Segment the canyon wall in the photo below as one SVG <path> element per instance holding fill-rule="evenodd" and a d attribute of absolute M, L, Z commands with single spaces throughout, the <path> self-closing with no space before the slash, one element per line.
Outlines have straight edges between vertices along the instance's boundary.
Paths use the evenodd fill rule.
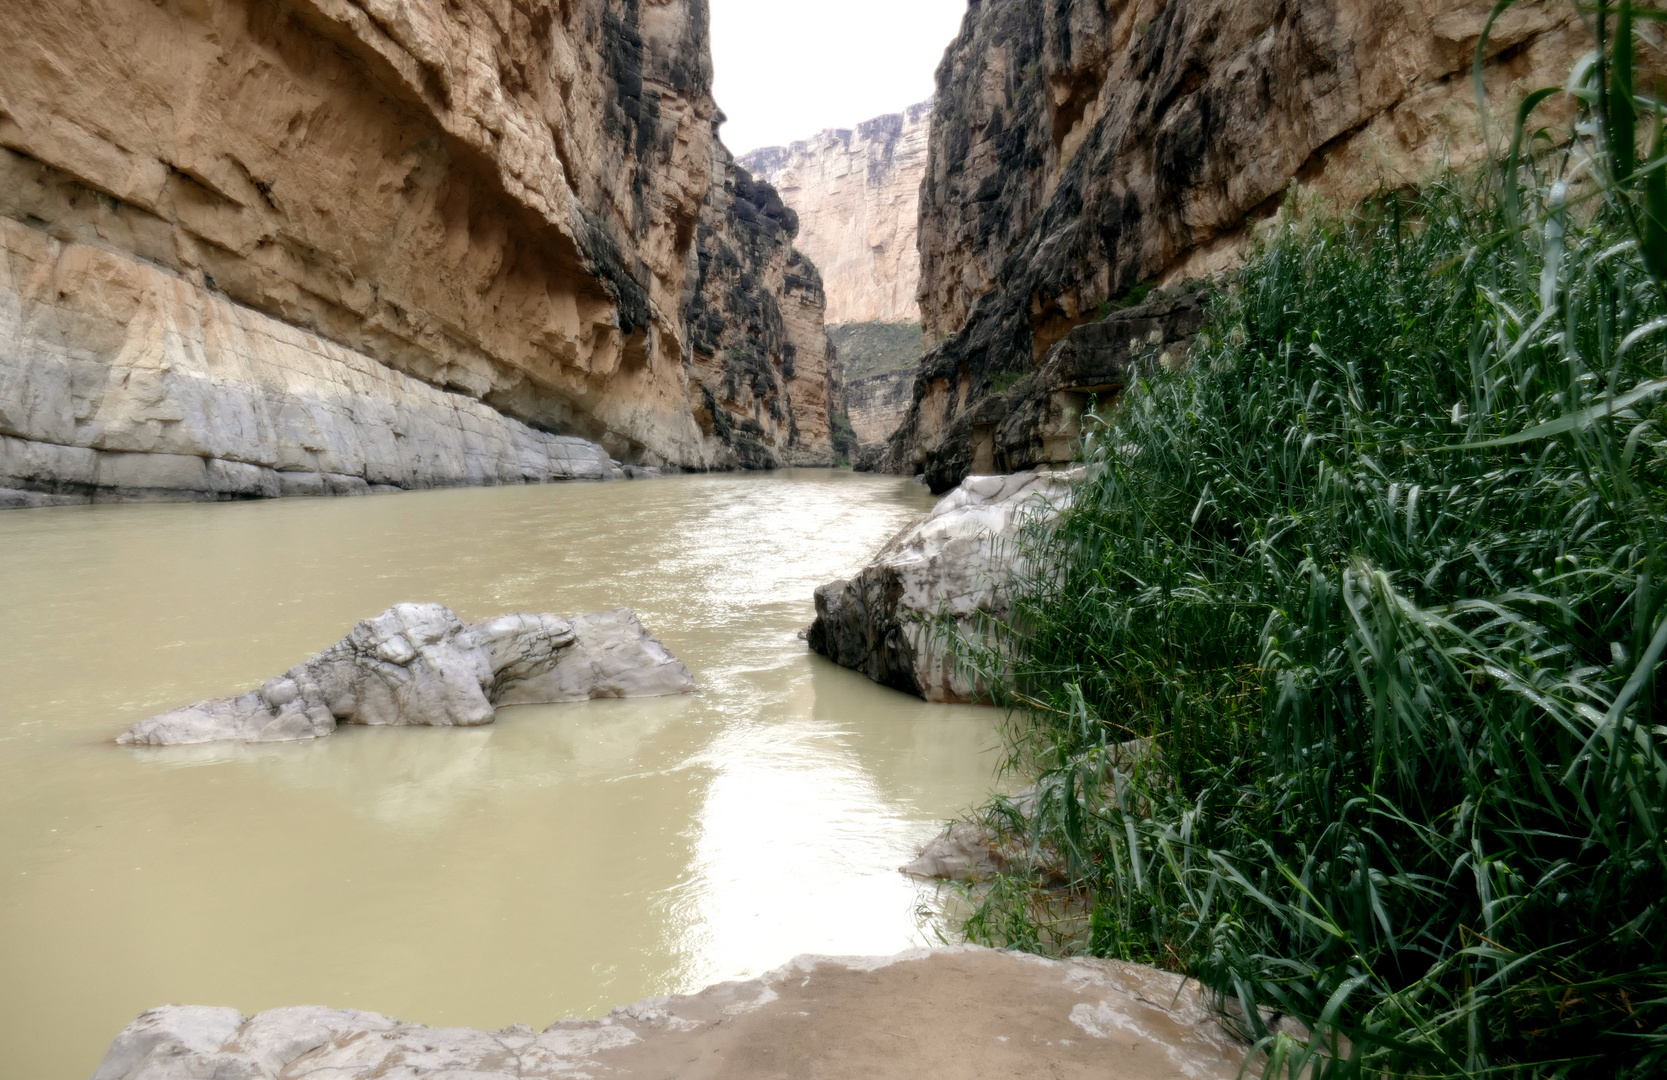
<path fill-rule="evenodd" d="M 778 189 L 784 201 L 798 213 L 801 229 L 799 245 L 821 270 L 828 294 L 827 321 L 832 324 L 867 322 L 919 322 L 917 291 L 920 268 L 917 240 L 920 184 L 926 170 L 931 101 L 861 123 L 854 129 L 831 129 L 788 146 L 757 149 L 740 158 L 742 166 Z"/>
<path fill-rule="evenodd" d="M 1179 356 L 1197 320 L 1197 306 L 1183 284 L 1232 266 L 1261 222 L 1273 217 L 1290 187 L 1346 205 L 1379 190 L 1417 184 L 1450 163 L 1461 169 L 1485 153 L 1470 72 L 1491 3 L 1481 0 L 1091 0 L 984 0 L 970 8 L 938 71 L 928 170 L 921 192 L 921 317 L 928 344 L 907 414 L 881 460 L 881 468 L 923 474 L 934 490 L 947 490 L 972 471 L 1010 471 L 1071 456 L 1080 412 L 1093 395 L 1114 394 L 1134 353 Z M 1573 60 L 1591 45 L 1568 4 L 1530 0 L 1509 9 L 1493 28 L 1484 77 L 1491 110 L 1504 122 L 1524 88 L 1563 84 Z M 1133 290 L 1155 282 L 1171 286 L 1104 325 L 1093 322 Z"/>
<path fill-rule="evenodd" d="M 910 405 L 914 374 L 913 369 L 885 372 L 844 382 L 844 399 L 853 434 L 860 444 L 878 446 L 884 444 L 901 423 Z"/>
<path fill-rule="evenodd" d="M 739 454 L 716 424 L 696 417 L 707 406 L 687 332 L 696 296 L 690 274 L 741 220 L 714 178 L 728 157 L 717 142 L 704 0 L 31 0 L 8 7 L 7 56 L 0 78 L 0 487 L 57 500 L 144 493 L 210 497 L 618 474 L 619 463 L 699 469 L 830 456 L 826 398 L 807 388 L 783 408 L 807 407 L 759 439 L 767 452 Z M 820 321 L 814 290 L 778 297 L 799 325 Z M 741 401 L 734 424 L 753 420 L 753 403 Z"/>
<path fill-rule="evenodd" d="M 725 447 L 721 464 L 751 468 L 834 464 L 831 424 L 840 401 L 823 325 L 824 289 L 817 267 L 792 246 L 798 220 L 770 185 L 754 180 L 715 139 L 710 194 L 700 220 L 685 312 L 692 377 L 690 389 L 693 414 L 703 435 Z"/>
<path fill-rule="evenodd" d="M 910 403 L 915 372 L 921 357 L 921 329 L 919 323 L 893 322 L 861 322 L 830 325 L 827 333 L 844 391 L 844 400 L 853 435 L 863 449 L 856 459 L 860 467 L 867 467 L 899 425 Z"/>

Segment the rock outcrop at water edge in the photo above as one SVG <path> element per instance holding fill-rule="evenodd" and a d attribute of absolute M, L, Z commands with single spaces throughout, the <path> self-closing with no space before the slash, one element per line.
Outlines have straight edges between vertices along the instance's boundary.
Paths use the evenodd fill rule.
<path fill-rule="evenodd" d="M 984 0 L 971 6 L 938 71 L 929 165 L 921 196 L 921 317 L 929 347 L 915 384 L 910 411 L 889 446 L 882 468 L 925 475 L 934 490 L 945 491 L 979 468 L 975 443 L 985 436 L 1010 470 L 1061 458 L 999 440 L 1004 403 L 1014 380 L 1036 373 L 1065 336 L 1146 284 L 1180 285 L 1232 266 L 1288 194 L 1350 205 L 1375 192 L 1418 184 L 1449 163 L 1462 169 L 1486 154 L 1470 71 L 1492 5 L 1484 0 L 1194 0 L 1185 4 L 1158 0 Z M 1546 0 L 1522 0 L 1492 26 L 1484 69 L 1485 92 L 1497 124 L 1508 130 L 1516 98 L 1533 87 L 1561 85 L 1591 41 L 1572 5 Z M 1036 384 L 1024 407 L 1078 388 Z M 1169 340 L 1185 337 L 1184 327 L 1163 330 Z"/>
<path fill-rule="evenodd" d="M 1197 982 L 1126 962 L 1089 959 L 1053 960 L 962 945 L 877 959 L 803 956 L 752 981 L 717 984 L 695 995 L 650 998 L 591 1021 L 562 1020 L 539 1032 L 520 1024 L 496 1032 L 419 1026 L 371 1013 L 309 1007 L 273 1009 L 248 1018 L 230 1008 L 169 1006 L 145 1013 L 118 1035 L 92 1080 L 199 1080 L 210 1077 L 268 1080 L 404 1078 L 408 1080 L 556 1080 L 568 1077 L 724 1077 L 736 1080 L 801 1077 L 847 1080 L 923 1076 L 963 1079 L 1041 1075 L 1066 1080 L 1236 1080 L 1250 1048 L 1225 1030 Z"/>
<path fill-rule="evenodd" d="M 648 697 L 693 692 L 692 675 L 625 609 L 578 616 L 570 620 L 547 614 L 513 614 L 466 625 L 454 612 L 438 604 L 401 604 L 358 624 L 341 642 L 248 693 L 183 707 L 141 721 L 117 739 L 119 744 L 160 746 L 226 741 L 258 743 L 300 740 L 327 736 L 343 723 L 370 725 L 473 726 L 492 723 L 497 706 L 565 702 L 599 698 Z"/>
<path fill-rule="evenodd" d="M 810 649 L 885 685 L 937 702 L 968 702 L 981 695 L 968 673 L 959 670 L 947 647 L 946 629 L 951 626 L 976 640 L 984 631 L 981 620 L 1000 620 L 1006 616 L 1009 576 L 1025 567 L 1017 542 L 1024 525 L 1056 515 L 1067 501 L 1081 470 L 1024 472 L 1005 476 L 973 476 L 939 502 L 929 515 L 896 535 L 857 576 L 820 586 L 815 593 L 816 617 L 807 635 Z"/>
<path fill-rule="evenodd" d="M 40 0 L 7 7 L 7 63 L 0 65 L 0 439 L 0 506 L 145 497 L 235 498 L 592 477 L 635 466 L 707 469 L 743 464 L 713 425 L 698 423 L 686 328 L 697 249 L 746 219 L 710 189 L 716 143 L 706 0 L 575 0 L 554 4 L 426 0 Z M 828 402 L 807 391 L 785 406 L 804 453 L 823 450 Z M 820 319 L 817 304 L 791 298 L 803 321 Z"/>
<path fill-rule="evenodd" d="M 918 878 L 979 883 L 987 883 L 1002 874 L 1034 874 L 1043 884 L 1055 888 L 1069 886 L 1068 859 L 1052 844 L 1035 844 L 1029 830 L 1045 794 L 1036 785 L 1000 802 L 998 811 L 956 821 L 923 847 L 915 859 L 900 868 L 901 872 Z M 1102 798 L 1115 798 L 1133 772 L 1152 760 L 1155 752 L 1152 740 L 1143 738 L 1119 743 L 1100 757 Z M 1056 786 L 1050 795 L 1080 800 L 1086 793 L 1080 786 L 1061 793 Z"/>

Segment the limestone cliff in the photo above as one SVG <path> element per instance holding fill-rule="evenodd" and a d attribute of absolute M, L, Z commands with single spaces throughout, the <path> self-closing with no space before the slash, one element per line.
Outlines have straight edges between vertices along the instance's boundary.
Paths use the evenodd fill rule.
<path fill-rule="evenodd" d="M 690 407 L 703 435 L 724 447 L 717 464 L 754 468 L 834 463 L 831 424 L 838 397 L 823 325 L 824 291 L 818 268 L 791 246 L 799 221 L 770 185 L 754 180 L 714 139 L 710 193 L 698 227 L 698 243 L 686 306 Z"/>
<path fill-rule="evenodd" d="M 730 444 L 694 416 L 685 307 L 701 222 L 713 222 L 714 124 L 706 0 L 32 0 L 7 7 L 7 59 L 0 72 L 0 486 L 55 499 L 138 492 L 224 496 L 613 474 L 613 461 L 710 469 L 736 461 Z M 794 417 L 808 446 L 825 418 L 814 394 L 824 416 Z"/>
<path fill-rule="evenodd" d="M 1491 4 L 1485 0 L 1058 0 L 984 0 L 970 8 L 938 71 L 928 170 L 921 192 L 921 316 L 928 344 L 908 415 L 887 449 L 883 467 L 924 474 L 934 490 L 947 490 L 973 469 L 1012 470 L 1070 455 L 1078 414 L 1090 395 L 1117 392 L 1129 336 L 1083 326 L 1143 282 L 1179 283 L 1230 266 L 1258 222 L 1274 214 L 1290 184 L 1346 204 L 1379 189 L 1416 183 L 1449 161 L 1460 168 L 1479 159 L 1483 149 L 1469 69 Z M 1568 4 L 1526 1 L 1509 10 L 1494 28 L 1484 78 L 1498 115 L 1525 86 L 1560 84 L 1587 41 Z M 1142 354 L 1179 350 L 1196 322 L 1196 308 L 1178 291 L 1115 317 L 1121 328 L 1137 327 Z M 1050 352 L 1081 325 L 1072 357 Z"/>
<path fill-rule="evenodd" d="M 862 461 L 874 456 L 899 425 L 910 403 L 914 376 L 921 357 L 921 329 L 919 323 L 863 322 L 829 326 L 827 335 L 835 356 L 835 363 L 844 392 L 844 400 L 853 435 L 864 449 Z"/>
<path fill-rule="evenodd" d="M 917 242 L 920 184 L 925 172 L 932 105 L 930 101 L 859 124 L 855 129 L 830 129 L 786 147 L 767 147 L 743 155 L 740 164 L 778 189 L 782 198 L 800 217 L 800 246 L 821 269 L 828 294 L 827 321 L 833 324 L 868 322 L 919 322 L 916 295 L 920 266 Z"/>

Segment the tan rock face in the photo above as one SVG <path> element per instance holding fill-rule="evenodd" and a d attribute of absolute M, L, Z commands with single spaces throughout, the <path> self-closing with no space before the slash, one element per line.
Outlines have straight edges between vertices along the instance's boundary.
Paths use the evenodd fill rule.
<path fill-rule="evenodd" d="M 714 139 L 710 190 L 700 222 L 698 252 L 685 311 L 689 364 L 689 406 L 703 436 L 723 448 L 716 464 L 749 468 L 834 464 L 831 424 L 837 393 L 823 324 L 824 292 L 817 268 L 791 246 L 798 222 L 770 185 L 756 181 Z"/>
<path fill-rule="evenodd" d="M 1229 266 L 1249 237 L 1245 226 L 1273 213 L 1290 184 L 1346 204 L 1380 188 L 1417 183 L 1448 162 L 1463 168 L 1484 152 L 1469 69 L 1490 5 L 1484 0 L 1317 0 L 1303 4 L 1224 0 L 1068 0 L 1043 6 L 1022 0 L 987 0 L 971 9 L 939 72 L 928 173 L 922 189 L 921 316 L 929 344 L 911 413 L 891 445 L 889 467 L 925 471 L 935 490 L 953 487 L 971 464 L 971 419 L 998 379 L 1031 370 L 1072 328 L 1143 280 L 1179 281 Z M 1525 87 L 1560 84 L 1589 42 L 1567 4 L 1522 2 L 1501 18 L 1492 35 L 1485 84 L 1496 116 L 1504 117 Z"/>
<path fill-rule="evenodd" d="M 27 225 L 0 217 L 0 505 L 134 498 L 227 498 L 368 492 L 374 485 L 403 488 L 609 478 L 617 471 L 601 448 L 580 438 L 539 431 L 474 399 L 389 368 L 358 351 L 237 304 L 150 263 L 91 244 L 61 242 Z"/>
<path fill-rule="evenodd" d="M 152 273 L 173 278 L 171 312 L 231 306 L 308 334 L 324 382 L 336 348 L 535 431 L 585 437 L 626 462 L 720 468 L 734 455 L 692 415 L 684 334 L 686 286 L 709 190 L 714 147 L 706 0 L 33 0 L 7 11 L 7 62 L 0 65 L 0 205 L 11 252 L 54 240 L 58 290 L 0 291 L 0 313 L 27 308 L 63 348 L 107 369 L 84 378 L 121 384 L 131 356 L 108 348 L 109 326 L 83 341 L 85 292 L 99 293 L 105 278 L 78 279 L 69 264 L 99 256 L 128 283 Z M 76 413 L 51 430 L 0 423 L 0 436 L 104 452 L 122 442 L 92 414 Z M 90 400 L 82 389 L 48 385 L 34 345 L 8 340 L 0 369 L 18 395 Z M 232 439 L 222 456 L 273 468 L 265 444 Z M 154 404 L 163 413 L 182 409 L 164 389 Z M 222 372 L 226 397 L 238 398 L 235 373 Z"/>
<path fill-rule="evenodd" d="M 746 169 L 776 187 L 784 200 L 800 217 L 799 245 L 821 269 L 828 297 L 827 322 L 919 322 L 919 310 L 916 298 L 920 269 L 917 240 L 920 184 L 925 173 L 932 106 L 929 100 L 901 112 L 869 120 L 854 129 L 830 129 L 786 147 L 770 147 L 749 152 L 739 160 Z"/>
<path fill-rule="evenodd" d="M 847 412 L 855 437 L 864 445 L 884 443 L 899 426 L 910 404 L 914 372 L 884 372 L 844 383 L 844 395 Z"/>
<path fill-rule="evenodd" d="M 911 402 L 914 377 L 922 355 L 919 323 L 868 322 L 830 325 L 826 333 L 834 354 L 834 363 L 844 390 L 844 399 L 852 433 L 860 447 L 857 458 L 858 468 L 865 468 L 899 426 Z"/>

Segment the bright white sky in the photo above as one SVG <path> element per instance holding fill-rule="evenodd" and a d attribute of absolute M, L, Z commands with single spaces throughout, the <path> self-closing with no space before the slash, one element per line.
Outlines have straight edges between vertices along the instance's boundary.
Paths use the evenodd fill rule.
<path fill-rule="evenodd" d="M 968 0 L 710 0 L 716 101 L 729 119 L 720 131 L 724 142 L 737 156 L 762 146 L 783 145 L 829 128 L 850 127 L 875 116 L 897 112 L 932 95 L 936 67 L 959 28 Z"/>

